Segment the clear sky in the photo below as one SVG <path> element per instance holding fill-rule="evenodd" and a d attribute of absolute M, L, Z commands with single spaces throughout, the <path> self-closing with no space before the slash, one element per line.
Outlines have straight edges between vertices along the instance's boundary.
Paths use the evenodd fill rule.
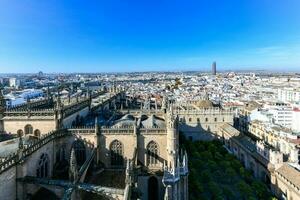
<path fill-rule="evenodd" d="M 108 72 L 174 70 L 209 70 L 213 61 L 217 61 L 218 69 L 255 69 L 300 70 L 300 0 L 181 0 L 46 0 L 0 0 L 0 72 L 57 72 Z"/>

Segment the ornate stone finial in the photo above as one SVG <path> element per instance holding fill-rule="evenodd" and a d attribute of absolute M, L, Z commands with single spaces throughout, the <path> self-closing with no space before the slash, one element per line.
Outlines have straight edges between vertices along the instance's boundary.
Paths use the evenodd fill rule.
<path fill-rule="evenodd" d="M 23 149 L 24 147 L 24 143 L 21 135 L 20 134 L 19 141 L 19 150 Z"/>
<path fill-rule="evenodd" d="M 86 97 L 88 97 L 89 99 L 90 93 L 90 89 L 88 84 L 87 88 Z"/>
<path fill-rule="evenodd" d="M 46 93 L 47 96 L 48 101 L 50 98 L 50 93 L 49 84 L 47 87 L 47 95 Z"/>
<path fill-rule="evenodd" d="M 2 85 L 0 85 L 0 112 L 4 110 L 6 106 L 5 99 L 4 100 Z"/>
<path fill-rule="evenodd" d="M 78 176 L 78 168 L 77 163 L 76 156 L 74 148 L 73 147 L 71 151 L 70 162 L 69 173 L 69 177 L 70 181 L 76 182 L 75 181 L 77 180 Z"/>
<path fill-rule="evenodd" d="M 125 180 L 126 184 L 130 184 L 131 182 L 131 176 L 130 171 L 131 173 L 130 164 L 130 160 L 127 160 L 126 167 L 126 176 Z"/>
<path fill-rule="evenodd" d="M 61 100 L 59 92 L 58 95 L 56 103 L 56 108 L 57 110 L 61 110 L 63 106 Z"/>

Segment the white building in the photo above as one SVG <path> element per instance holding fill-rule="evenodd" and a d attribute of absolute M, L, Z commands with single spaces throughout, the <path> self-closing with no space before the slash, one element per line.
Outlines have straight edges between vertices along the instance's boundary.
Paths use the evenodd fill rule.
<path fill-rule="evenodd" d="M 10 93 L 6 95 L 5 94 L 6 103 L 7 107 L 13 107 L 21 104 L 26 103 L 27 99 L 34 99 L 38 98 L 43 97 L 44 94 L 42 90 L 28 89 L 26 90 L 20 91 L 18 92 Z"/>
<path fill-rule="evenodd" d="M 9 85 L 10 87 L 14 87 L 18 88 L 20 85 L 20 80 L 19 80 L 16 78 L 10 78 L 9 81 Z"/>
<path fill-rule="evenodd" d="M 293 111 L 293 117 L 292 130 L 294 130 L 296 132 L 300 132 L 300 108 L 294 108 Z"/>
<path fill-rule="evenodd" d="M 279 107 L 278 106 L 271 108 L 268 112 L 272 114 L 272 119 L 274 124 L 280 125 L 288 128 L 292 128 L 293 120 L 293 109 L 291 107 L 285 106 L 281 106 Z"/>
<path fill-rule="evenodd" d="M 299 102 L 300 100 L 300 90 L 298 89 L 288 88 L 284 88 L 282 89 L 278 89 L 278 99 L 279 101 L 288 102 Z"/>

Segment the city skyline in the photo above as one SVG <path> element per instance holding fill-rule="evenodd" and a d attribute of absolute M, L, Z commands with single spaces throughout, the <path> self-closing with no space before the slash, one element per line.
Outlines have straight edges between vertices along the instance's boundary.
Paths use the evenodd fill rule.
<path fill-rule="evenodd" d="M 299 71 L 300 61 L 300 14 L 296 11 L 300 4 L 298 0 L 272 2 L 267 0 L 246 2 L 222 1 L 151 1 L 151 3 L 136 1 L 127 2 L 123 1 L 106 2 L 92 1 L 87 5 L 83 0 L 73 3 L 69 1 L 57 2 L 41 2 L 37 1 L 21 2 L 3 0 L 0 4 L 0 69 L 1 73 L 35 72 L 42 71 L 46 73 L 61 72 L 67 73 L 74 72 L 107 72 L 162 71 L 210 71 L 213 60 L 218 62 L 218 70 L 252 70 Z"/>

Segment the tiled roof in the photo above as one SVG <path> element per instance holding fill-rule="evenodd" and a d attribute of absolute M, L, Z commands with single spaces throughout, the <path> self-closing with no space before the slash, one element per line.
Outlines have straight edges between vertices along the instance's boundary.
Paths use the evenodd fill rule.
<path fill-rule="evenodd" d="M 283 164 L 283 166 L 278 169 L 277 172 L 280 174 L 293 184 L 297 187 L 300 188 L 300 172 L 298 170 L 287 164 Z"/>

